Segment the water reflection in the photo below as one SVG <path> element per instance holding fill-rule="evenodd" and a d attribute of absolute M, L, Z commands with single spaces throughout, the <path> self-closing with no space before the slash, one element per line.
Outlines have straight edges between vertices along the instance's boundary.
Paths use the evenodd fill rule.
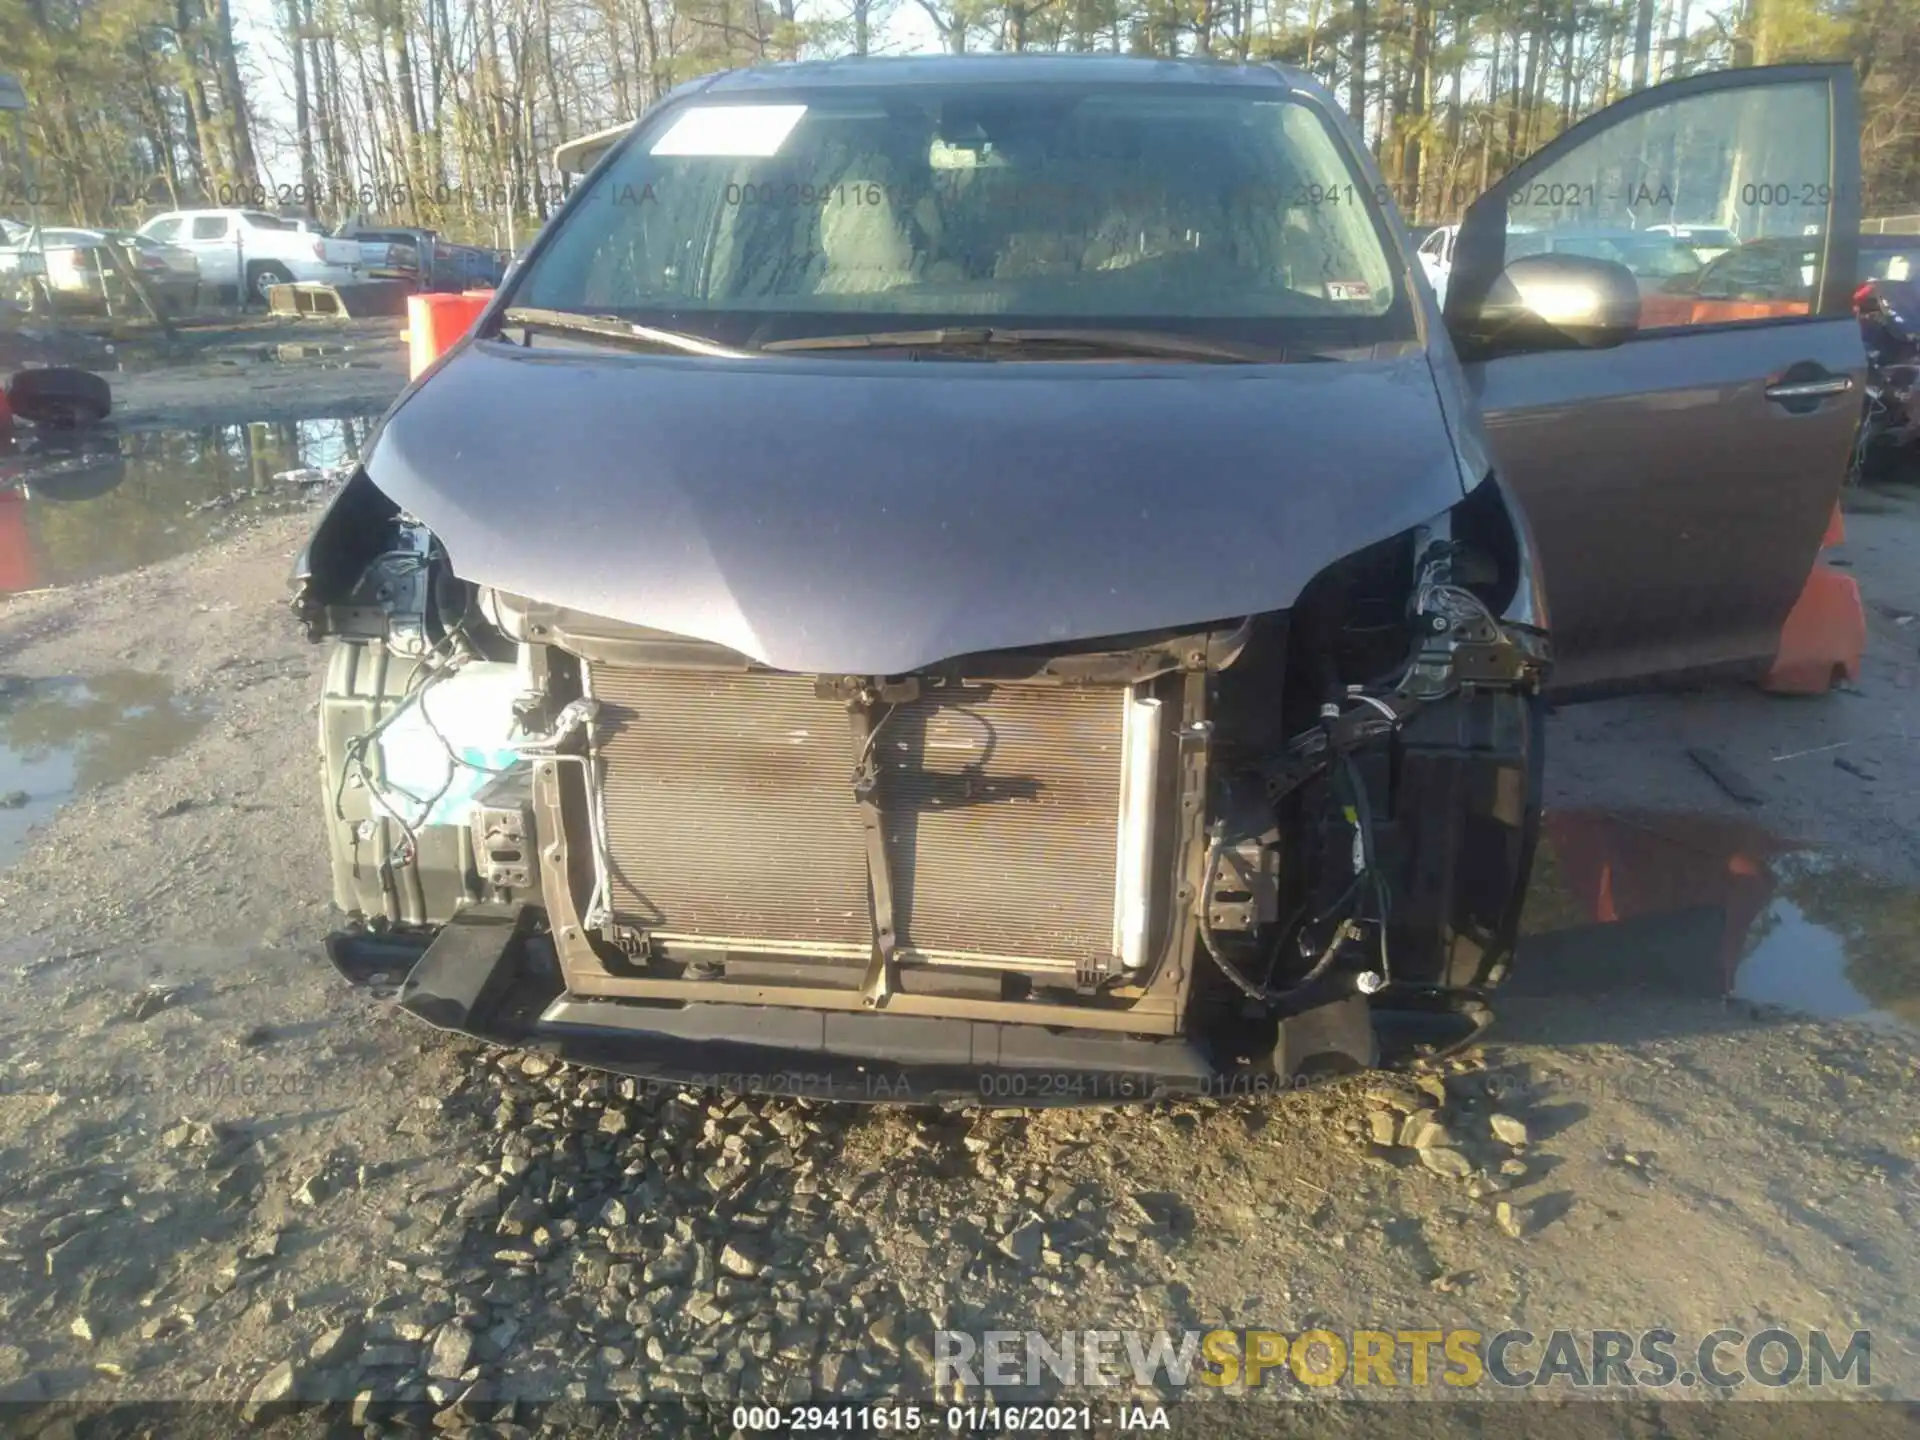
<path fill-rule="evenodd" d="M 358 415 L 315 420 L 256 422 L 185 430 L 41 432 L 0 449 L 0 594 L 67 585 L 175 557 L 213 540 L 245 519 L 308 508 L 315 502 L 311 489 L 273 477 L 298 468 L 325 469 L 351 461 L 368 439 L 376 416 Z"/>
<path fill-rule="evenodd" d="M 28 830 L 73 795 L 120 779 L 187 743 L 205 721 L 204 713 L 177 700 L 165 675 L 134 671 L 113 671 L 93 676 L 40 679 L 0 676 L 0 863 L 12 858 L 24 841 Z"/>
<path fill-rule="evenodd" d="M 1595 994 L 1629 988 L 1692 996 L 1736 995 L 1818 1016 L 1853 1017 L 1920 1027 L 1920 891 L 1890 885 L 1746 821 L 1699 815 L 1567 810 L 1546 815 L 1511 991 L 1522 994 Z"/>

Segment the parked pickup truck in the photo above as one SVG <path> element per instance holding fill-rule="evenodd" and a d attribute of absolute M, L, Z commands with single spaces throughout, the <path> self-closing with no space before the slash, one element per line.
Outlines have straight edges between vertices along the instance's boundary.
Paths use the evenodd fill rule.
<path fill-rule="evenodd" d="M 361 278 L 364 270 L 358 243 L 302 231 L 294 222 L 259 211 L 234 209 L 200 209 L 168 212 L 155 216 L 139 228 L 139 234 L 192 251 L 198 261 L 201 283 L 215 287 L 239 287 L 243 296 L 264 301 L 271 285 L 302 281 L 345 283 Z"/>
<path fill-rule="evenodd" d="M 409 248 L 415 258 L 411 263 L 422 290 L 455 290 L 496 287 L 505 269 L 504 257 L 489 249 L 451 243 L 432 230 L 420 227 L 377 227 L 350 221 L 337 229 L 336 236 L 359 241 L 370 265 L 384 264 L 404 269 L 406 263 L 397 252 Z M 384 252 L 377 260 L 373 252 Z"/>
<path fill-rule="evenodd" d="M 359 246 L 362 264 L 371 278 L 400 279 L 416 285 L 420 284 L 426 269 L 421 241 L 413 231 L 388 229 L 375 230 L 348 223 L 336 231 L 336 238 L 352 240 Z"/>

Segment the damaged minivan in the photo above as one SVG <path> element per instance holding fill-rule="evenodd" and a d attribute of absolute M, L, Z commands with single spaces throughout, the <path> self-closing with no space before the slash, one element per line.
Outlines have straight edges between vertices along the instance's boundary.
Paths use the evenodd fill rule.
<path fill-rule="evenodd" d="M 1642 91 L 1571 128 L 1482 196 L 1460 226 L 1443 314 L 1359 134 L 1315 79 L 1283 68 L 1089 57 L 996 56 L 790 64 L 702 78 L 672 92 L 602 152 L 474 325 L 398 400 L 296 564 L 294 609 L 326 652 L 321 800 L 339 909 L 333 962 L 433 1024 L 651 1079 L 851 1098 L 1091 1100 L 1276 1084 L 1464 1043 L 1489 1022 L 1488 996 L 1509 969 L 1541 811 L 1543 698 L 1764 669 L 1813 561 L 1847 467 L 1864 357 L 1849 303 L 1859 194 L 1853 79 L 1844 65 L 1738 69 Z M 1635 277 L 1606 259 L 1504 251 L 1509 232 L 1685 224 L 1820 238 L 1809 313 L 1643 329 Z"/>

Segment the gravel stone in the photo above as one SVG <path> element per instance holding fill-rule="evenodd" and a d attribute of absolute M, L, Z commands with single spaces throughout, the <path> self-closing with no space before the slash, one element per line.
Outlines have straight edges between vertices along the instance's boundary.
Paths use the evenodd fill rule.
<path fill-rule="evenodd" d="M 1435 1173 L 1451 1178 L 1464 1179 L 1472 1173 L 1472 1164 L 1465 1155 L 1456 1149 L 1434 1146 L 1419 1149 L 1419 1156 L 1422 1164 Z"/>
<path fill-rule="evenodd" d="M 359 1344 L 358 1322 L 330 1329 L 317 1338 L 307 1350 L 307 1363 L 319 1370 L 340 1366 L 357 1352 Z"/>
<path fill-rule="evenodd" d="M 449 1323 L 441 1328 L 435 1338 L 428 1359 L 428 1373 L 437 1378 L 456 1379 L 465 1373 L 470 1363 L 474 1346 L 474 1335 L 461 1324 Z"/>
<path fill-rule="evenodd" d="M 1504 1144 L 1516 1148 L 1526 1146 L 1529 1140 L 1528 1129 L 1524 1122 L 1515 1117 L 1496 1112 L 1489 1117 L 1489 1126 L 1494 1137 Z"/>
<path fill-rule="evenodd" d="M 242 1420 L 251 1425 L 262 1424 L 280 1415 L 290 1408 L 299 1373 L 291 1360 L 283 1360 L 276 1365 L 255 1385 L 242 1409 Z"/>
<path fill-rule="evenodd" d="M 1525 1233 L 1526 1225 L 1525 1214 L 1509 1202 L 1501 1201 L 1496 1204 L 1494 1211 L 1494 1218 L 1500 1229 L 1512 1238 L 1519 1238 Z"/>

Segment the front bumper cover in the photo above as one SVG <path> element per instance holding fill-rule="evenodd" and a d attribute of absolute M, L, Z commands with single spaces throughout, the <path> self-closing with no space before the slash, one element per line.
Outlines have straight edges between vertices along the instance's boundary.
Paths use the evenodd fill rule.
<path fill-rule="evenodd" d="M 1281 1022 L 1279 1042 L 1255 1063 L 1213 1057 L 1195 1041 L 966 1020 L 716 1003 L 663 1004 L 571 996 L 565 993 L 552 949 L 534 908 L 480 905 L 467 908 L 435 934 L 346 930 L 328 937 L 328 959 L 353 984 L 390 993 L 397 1005 L 437 1028 L 548 1055 L 560 1061 L 671 1086 L 868 1103 L 958 1103 L 1031 1107 L 1278 1092 L 1376 1065 L 1415 1039 L 1432 1050 L 1465 1042 L 1485 1024 L 1471 1011 L 1379 1012 L 1356 1000 L 1318 1007 Z"/>

